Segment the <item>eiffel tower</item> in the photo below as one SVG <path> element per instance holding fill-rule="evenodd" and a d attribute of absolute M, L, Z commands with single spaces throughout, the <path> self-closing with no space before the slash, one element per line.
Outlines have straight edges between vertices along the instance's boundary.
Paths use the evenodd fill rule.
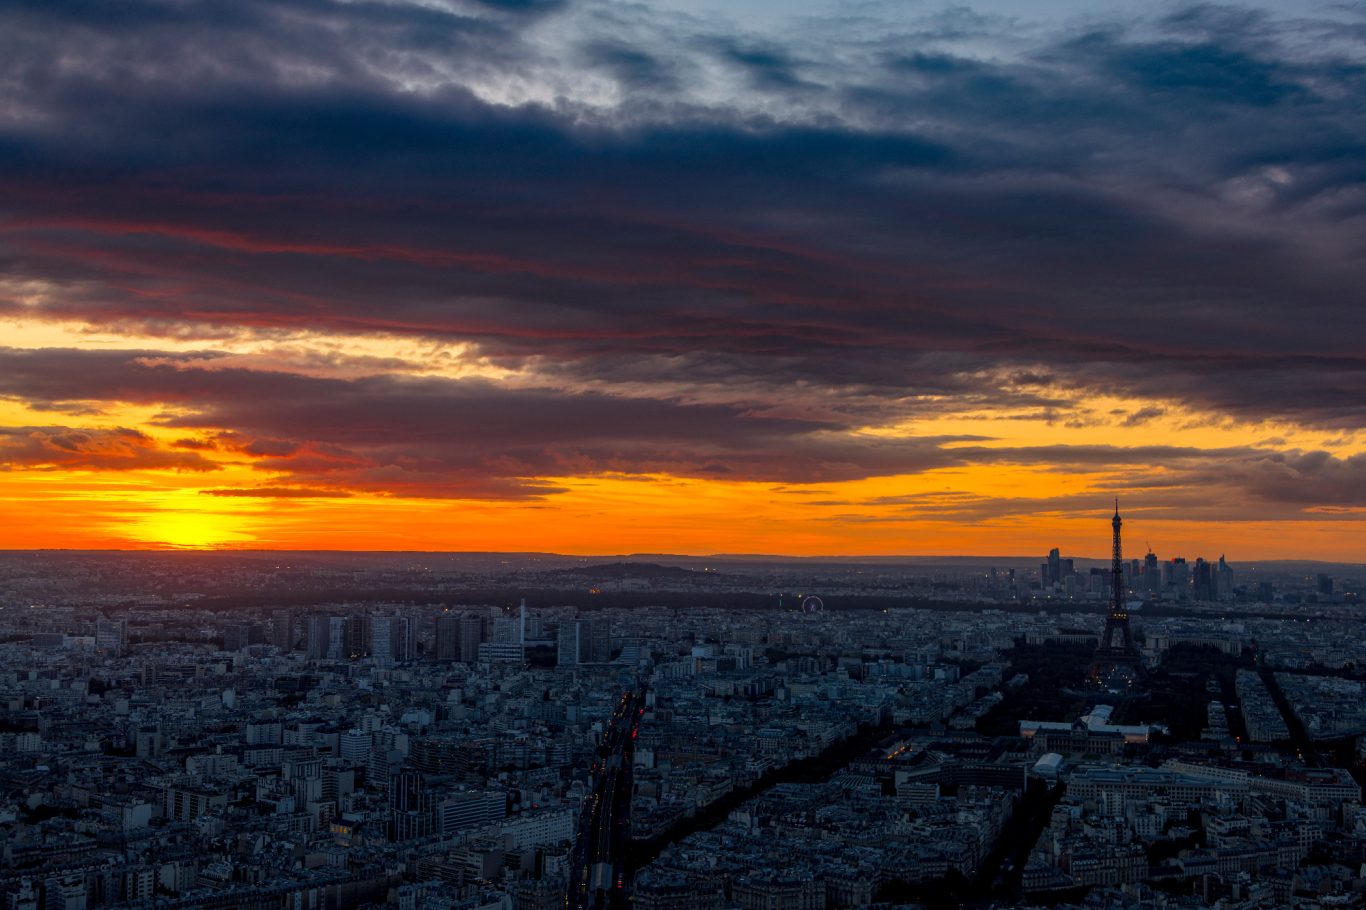
<path fill-rule="evenodd" d="M 1091 690 L 1121 697 L 1131 697 L 1140 694 L 1144 678 L 1144 670 L 1141 658 L 1133 643 L 1126 604 L 1121 541 L 1121 519 L 1116 498 L 1115 511 L 1112 521 L 1113 534 L 1110 603 L 1103 634 L 1088 672 L 1088 686 Z"/>

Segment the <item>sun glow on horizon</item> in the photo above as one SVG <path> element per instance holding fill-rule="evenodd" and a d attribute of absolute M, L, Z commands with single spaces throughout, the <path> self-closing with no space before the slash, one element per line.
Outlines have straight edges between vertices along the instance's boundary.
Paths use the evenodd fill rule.
<path fill-rule="evenodd" d="M 1096 500 L 1089 512 L 1073 501 L 1065 511 L 1039 496 L 1037 512 L 1021 501 L 1011 514 L 973 516 L 972 507 L 989 508 L 1000 491 L 1026 482 L 1026 473 L 976 469 L 823 485 L 780 485 L 657 476 L 554 477 L 565 493 L 525 502 L 413 499 L 373 496 L 346 498 L 219 498 L 194 487 L 151 493 L 144 486 L 150 478 L 104 485 L 88 476 L 58 497 L 50 493 L 62 480 L 45 474 L 47 494 L 32 488 L 29 499 L 17 499 L 11 478 L 0 476 L 0 519 L 9 530 L 0 534 L 0 547 L 22 549 L 59 546 L 88 549 L 476 550 L 543 551 L 582 555 L 652 552 L 686 554 L 764 553 L 812 556 L 1028 555 L 1052 545 L 1077 554 L 1104 556 L 1103 513 L 1112 491 L 1097 491 L 1081 479 L 1069 478 L 1082 502 Z M 1283 522 L 1192 522 L 1146 510 L 1141 494 L 1125 498 L 1124 511 L 1132 533 L 1142 533 L 1162 555 L 1228 553 L 1231 560 L 1285 557 Z M 1316 557 L 1351 560 L 1357 551 L 1355 522 L 1336 516 L 1295 522 L 1300 535 L 1314 542 Z M 50 522 L 45 530 L 14 522 L 15 515 L 31 515 L 40 502 Z"/>

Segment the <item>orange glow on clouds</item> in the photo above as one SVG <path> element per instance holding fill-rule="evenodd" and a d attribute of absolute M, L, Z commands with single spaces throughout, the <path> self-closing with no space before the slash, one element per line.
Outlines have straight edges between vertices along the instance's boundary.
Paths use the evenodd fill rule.
<path fill-rule="evenodd" d="M 164 425 L 188 406 L 132 405 L 105 401 L 54 409 L 0 399 L 0 429 L 61 425 L 89 435 L 76 440 L 23 430 L 8 442 L 13 462 L 0 471 L 0 548 L 212 548 L 549 551 L 574 554 L 661 553 L 759 553 L 805 555 L 1030 555 L 1056 545 L 1073 554 L 1104 555 L 1106 535 L 1101 517 L 1119 490 L 1131 535 L 1150 541 L 1162 556 L 1229 554 L 1230 559 L 1290 558 L 1359 559 L 1361 509 L 1292 510 L 1273 516 L 1240 514 L 1239 503 L 1196 490 L 1206 514 L 1185 516 L 1179 503 L 1159 503 L 1174 475 L 1168 467 L 994 463 L 971 464 L 860 480 L 796 484 L 641 474 L 593 473 L 531 478 L 561 491 L 526 499 L 480 500 L 398 496 L 382 489 L 346 489 L 300 482 L 283 469 L 268 471 L 266 457 L 215 440 L 216 430 L 185 431 Z M 1146 402 L 1096 399 L 1079 402 L 1070 423 L 1040 416 L 969 410 L 860 432 L 889 439 L 964 436 L 979 438 L 945 447 L 1178 446 L 1196 451 L 1232 446 L 1255 447 L 1274 434 L 1282 445 L 1327 449 L 1343 459 L 1364 450 L 1353 434 L 1329 434 L 1288 426 L 1204 422 L 1166 402 L 1162 418 L 1128 425 L 1113 416 L 1138 412 Z M 264 336 L 229 338 L 217 349 L 238 360 L 233 366 L 343 376 L 379 369 L 425 375 L 479 373 L 490 381 L 517 382 L 516 372 L 481 364 L 475 350 L 380 337 L 294 336 L 284 342 Z M 14 339 L 37 350 L 57 342 L 194 351 L 203 345 L 29 321 Z"/>

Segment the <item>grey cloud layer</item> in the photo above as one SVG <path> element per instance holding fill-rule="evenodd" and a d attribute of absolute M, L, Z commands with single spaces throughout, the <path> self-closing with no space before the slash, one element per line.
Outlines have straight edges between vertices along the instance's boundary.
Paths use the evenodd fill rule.
<path fill-rule="evenodd" d="M 262 471 L 283 472 L 302 484 L 317 483 L 403 495 L 473 497 L 536 496 L 556 491 L 536 478 L 571 474 L 664 472 L 740 480 L 778 479 L 799 482 L 918 471 L 962 461 L 940 446 L 955 439 L 890 440 L 853 437 L 839 431 L 846 428 L 819 421 L 760 415 L 738 407 L 543 389 L 513 389 L 480 380 L 419 379 L 378 376 L 347 380 L 248 370 L 195 368 L 191 357 L 147 359 L 145 352 L 21 351 L 0 349 L 0 394 L 58 409 L 100 401 L 170 406 L 159 420 L 160 425 L 204 433 L 180 440 L 175 447 L 199 464 L 206 449 L 242 455 Z"/>
<path fill-rule="evenodd" d="M 82 363 L 104 381 L 100 395 L 63 393 L 60 371 L 32 371 L 15 393 L 46 401 L 95 397 L 166 401 L 189 410 L 171 422 L 289 438 L 305 449 L 275 457 L 310 480 L 350 470 L 358 483 L 401 489 L 406 476 L 492 496 L 545 492 L 522 478 L 582 467 L 795 481 L 865 476 L 996 457 L 931 440 L 890 443 L 848 437 L 847 428 L 954 408 L 1067 411 L 1057 388 L 1182 402 L 1215 418 L 1273 419 L 1356 432 L 1366 423 L 1366 220 L 1366 69 L 1348 34 L 1366 27 L 1359 10 L 1334 23 L 1191 5 L 1175 15 L 1017 34 L 981 15 L 807 25 L 760 36 L 706 21 L 602 2 L 417 4 L 316 0 L 108 4 L 34 1 L 0 7 L 0 312 L 209 332 L 234 327 L 393 332 L 477 342 L 482 354 L 540 377 L 540 390 L 428 384 L 397 378 L 295 381 L 249 371 L 149 372 L 117 358 Z M 1354 461 L 1309 465 L 1284 452 L 1285 466 L 1334 480 L 1300 489 L 1359 502 L 1362 480 Z M 1231 482 L 1274 501 L 1285 480 L 1253 454 L 1230 463 Z M 459 439 L 427 430 L 467 412 Z M 1161 419 L 1156 407 L 1130 415 L 1135 423 Z M 57 366 L 69 351 L 33 355 Z"/>
<path fill-rule="evenodd" d="M 561 491 L 542 478 L 571 475 L 660 473 L 731 480 L 819 483 L 987 464 L 1043 465 L 1053 471 L 1118 471 L 1120 489 L 1146 488 L 1154 501 L 1192 504 L 1191 489 L 1203 491 L 1205 509 L 1235 499 L 1259 506 L 1253 514 L 1288 515 L 1315 505 L 1366 506 L 1366 455 L 1341 459 L 1328 453 L 1252 447 L 1210 449 L 1164 445 L 1118 447 L 1103 445 L 1002 446 L 977 436 L 886 439 L 826 421 L 777 416 L 737 407 L 536 388 L 512 388 L 487 381 L 378 376 L 342 380 L 228 367 L 211 369 L 212 354 L 149 357 L 141 351 L 0 350 L 0 395 L 60 411 L 116 403 L 167 406 L 157 424 L 193 433 L 164 448 L 138 431 L 122 429 L 19 428 L 0 432 L 0 464 L 44 468 L 216 470 L 208 451 L 245 462 L 270 477 L 287 476 L 290 484 L 208 490 L 208 495 L 302 498 L 373 492 L 397 496 L 469 498 L 535 498 Z M 1010 513 L 1011 501 L 935 497 L 865 501 L 858 506 L 899 506 L 920 517 L 970 517 Z"/>

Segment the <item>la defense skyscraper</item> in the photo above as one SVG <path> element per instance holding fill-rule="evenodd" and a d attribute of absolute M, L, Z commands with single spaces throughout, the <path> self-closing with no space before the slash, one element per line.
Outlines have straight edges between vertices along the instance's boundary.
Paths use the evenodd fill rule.
<path fill-rule="evenodd" d="M 1110 601 L 1104 631 L 1088 673 L 1087 685 L 1093 690 L 1121 697 L 1133 697 L 1143 691 L 1144 670 L 1141 658 L 1133 642 L 1125 596 L 1121 536 L 1122 521 L 1116 499 L 1115 511 L 1112 521 L 1112 560 L 1110 584 Z"/>

